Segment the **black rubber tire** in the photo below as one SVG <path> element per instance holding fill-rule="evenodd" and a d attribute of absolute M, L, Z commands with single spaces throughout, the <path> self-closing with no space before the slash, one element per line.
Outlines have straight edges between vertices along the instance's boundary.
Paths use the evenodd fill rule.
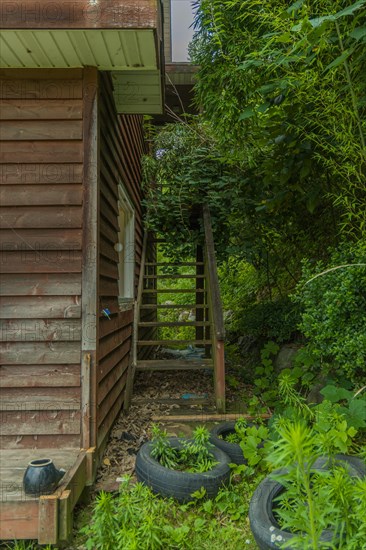
<path fill-rule="evenodd" d="M 199 490 L 203 487 L 206 491 L 206 497 L 211 498 L 216 496 L 221 486 L 229 482 L 230 476 L 230 470 L 229 466 L 230 460 L 229 456 L 219 449 L 213 447 L 212 452 L 218 464 L 208 471 L 203 473 L 197 473 L 183 472 L 167 469 L 151 456 L 152 446 L 152 442 L 147 442 L 138 451 L 136 459 L 135 472 L 138 480 L 149 486 L 154 492 L 166 497 L 172 497 L 183 503 L 192 500 L 192 493 Z M 178 448 L 182 446 L 182 438 L 172 438 L 168 438 L 173 447 Z"/>
<path fill-rule="evenodd" d="M 273 502 L 284 489 L 283 485 L 268 476 L 259 484 L 252 497 L 249 509 L 249 519 L 250 525 L 253 535 L 260 550 L 272 550 L 277 549 L 284 543 L 290 542 L 293 537 L 292 533 L 282 530 L 275 518 L 273 512 Z M 360 459 L 339 454 L 335 458 L 341 462 L 348 464 L 350 475 L 354 477 L 363 477 L 365 474 L 365 463 Z M 314 464 L 312 468 L 322 470 L 327 469 L 328 459 L 324 457 L 318 459 Z M 332 530 L 324 530 L 320 539 L 323 542 L 332 542 L 334 535 Z M 274 471 L 275 474 L 282 474 L 286 472 L 285 468 Z M 286 547 L 291 550 L 291 546 Z"/>
<path fill-rule="evenodd" d="M 231 463 L 239 465 L 248 463 L 244 456 L 241 448 L 239 444 L 229 442 L 225 441 L 224 437 L 230 434 L 235 433 L 235 421 L 228 421 L 220 424 L 212 428 L 210 438 L 211 443 L 226 453 L 231 458 Z"/>

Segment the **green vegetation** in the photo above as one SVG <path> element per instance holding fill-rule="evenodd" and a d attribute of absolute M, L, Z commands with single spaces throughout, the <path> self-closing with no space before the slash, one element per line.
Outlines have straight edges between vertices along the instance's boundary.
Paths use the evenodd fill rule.
<path fill-rule="evenodd" d="M 210 450 L 214 447 L 209 441 L 210 435 L 207 429 L 199 426 L 194 429 L 192 436 L 192 440 L 183 439 L 181 449 L 171 447 L 167 432 L 163 430 L 157 425 L 153 425 L 152 430 L 152 441 L 153 447 L 151 455 L 154 458 L 163 466 L 170 469 L 195 473 L 205 472 L 211 469 L 215 466 L 216 462 Z"/>
<path fill-rule="evenodd" d="M 345 465 L 341 466 L 331 458 L 339 446 L 339 434 L 329 429 L 326 439 L 322 438 L 322 430 L 318 431 L 316 422 L 312 427 L 301 422 L 282 420 L 276 424 L 276 434 L 277 438 L 267 459 L 272 468 L 287 468 L 281 473 L 272 476 L 287 489 L 279 496 L 276 511 L 281 527 L 290 531 L 296 535 L 291 541 L 291 548 L 302 550 L 306 548 L 317 550 L 321 548 L 358 549 L 363 548 L 366 531 L 366 478 L 352 477 Z M 328 458 L 329 466 L 327 470 L 314 469 L 314 462 L 325 453 Z M 321 534 L 326 529 L 330 529 L 334 532 L 333 544 L 321 542 Z"/>
<path fill-rule="evenodd" d="M 255 550 L 256 546 L 251 535 L 247 521 L 250 489 L 247 481 L 242 481 L 226 489 L 222 489 L 214 500 L 202 500 L 203 494 L 194 495 L 192 503 L 180 506 L 172 499 L 162 499 L 152 493 L 150 489 L 140 483 L 134 484 L 128 478 L 121 485 L 119 494 L 115 497 L 109 494 L 101 493 L 95 503 L 92 520 L 83 530 L 86 539 L 85 546 L 91 550 L 154 550 L 167 548 L 176 549 L 204 549 L 221 550 L 225 547 L 229 550 L 237 550 L 243 546 L 249 550 Z"/>

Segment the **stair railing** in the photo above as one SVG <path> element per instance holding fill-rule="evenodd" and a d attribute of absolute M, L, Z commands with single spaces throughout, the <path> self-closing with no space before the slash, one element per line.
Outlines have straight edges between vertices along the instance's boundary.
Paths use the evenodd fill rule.
<path fill-rule="evenodd" d="M 217 411 L 221 413 L 225 412 L 225 368 L 224 349 L 225 331 L 222 304 L 218 279 L 217 266 L 210 212 L 208 206 L 204 204 L 203 209 L 203 216 L 205 240 L 205 269 L 207 289 L 207 300 L 209 308 L 209 317 L 212 346 L 212 356 L 214 367 L 215 394 Z"/>
<path fill-rule="evenodd" d="M 141 259 L 139 277 L 137 296 L 134 305 L 134 313 L 132 337 L 132 346 L 130 354 L 130 360 L 128 370 L 126 385 L 124 405 L 124 410 L 128 411 L 131 401 L 133 389 L 133 385 L 137 364 L 138 329 L 142 299 L 146 258 L 148 239 L 148 232 L 145 231 L 143 242 Z"/>

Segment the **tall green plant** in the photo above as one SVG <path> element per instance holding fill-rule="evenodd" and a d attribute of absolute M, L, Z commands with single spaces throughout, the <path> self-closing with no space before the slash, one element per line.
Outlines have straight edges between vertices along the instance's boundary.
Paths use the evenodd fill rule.
<path fill-rule="evenodd" d="M 342 216 L 343 228 L 356 234 L 365 230 L 365 212 L 362 206 L 365 198 L 365 135 L 366 131 L 364 74 L 366 57 L 365 1 L 360 0 L 345 8 L 342 0 L 299 0 L 290 5 L 285 1 L 235 0 L 204 0 L 197 2 L 196 33 L 191 50 L 193 60 L 200 65 L 197 86 L 198 101 L 214 127 L 227 156 L 252 170 L 255 180 L 266 192 L 257 207 L 272 213 L 302 204 L 304 210 L 324 216 L 325 210 L 331 208 L 327 198 L 330 197 Z M 338 215 L 334 214 L 333 221 L 337 226 Z"/>

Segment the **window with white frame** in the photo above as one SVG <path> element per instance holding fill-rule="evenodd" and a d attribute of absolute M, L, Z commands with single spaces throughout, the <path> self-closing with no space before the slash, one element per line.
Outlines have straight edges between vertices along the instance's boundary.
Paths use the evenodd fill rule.
<path fill-rule="evenodd" d="M 119 199 L 118 203 L 119 215 L 119 224 L 118 243 L 116 243 L 115 248 L 118 253 L 119 257 L 118 267 L 119 271 L 119 297 L 122 302 L 134 300 L 134 282 L 135 260 L 135 213 L 131 201 L 121 183 L 119 186 Z"/>

